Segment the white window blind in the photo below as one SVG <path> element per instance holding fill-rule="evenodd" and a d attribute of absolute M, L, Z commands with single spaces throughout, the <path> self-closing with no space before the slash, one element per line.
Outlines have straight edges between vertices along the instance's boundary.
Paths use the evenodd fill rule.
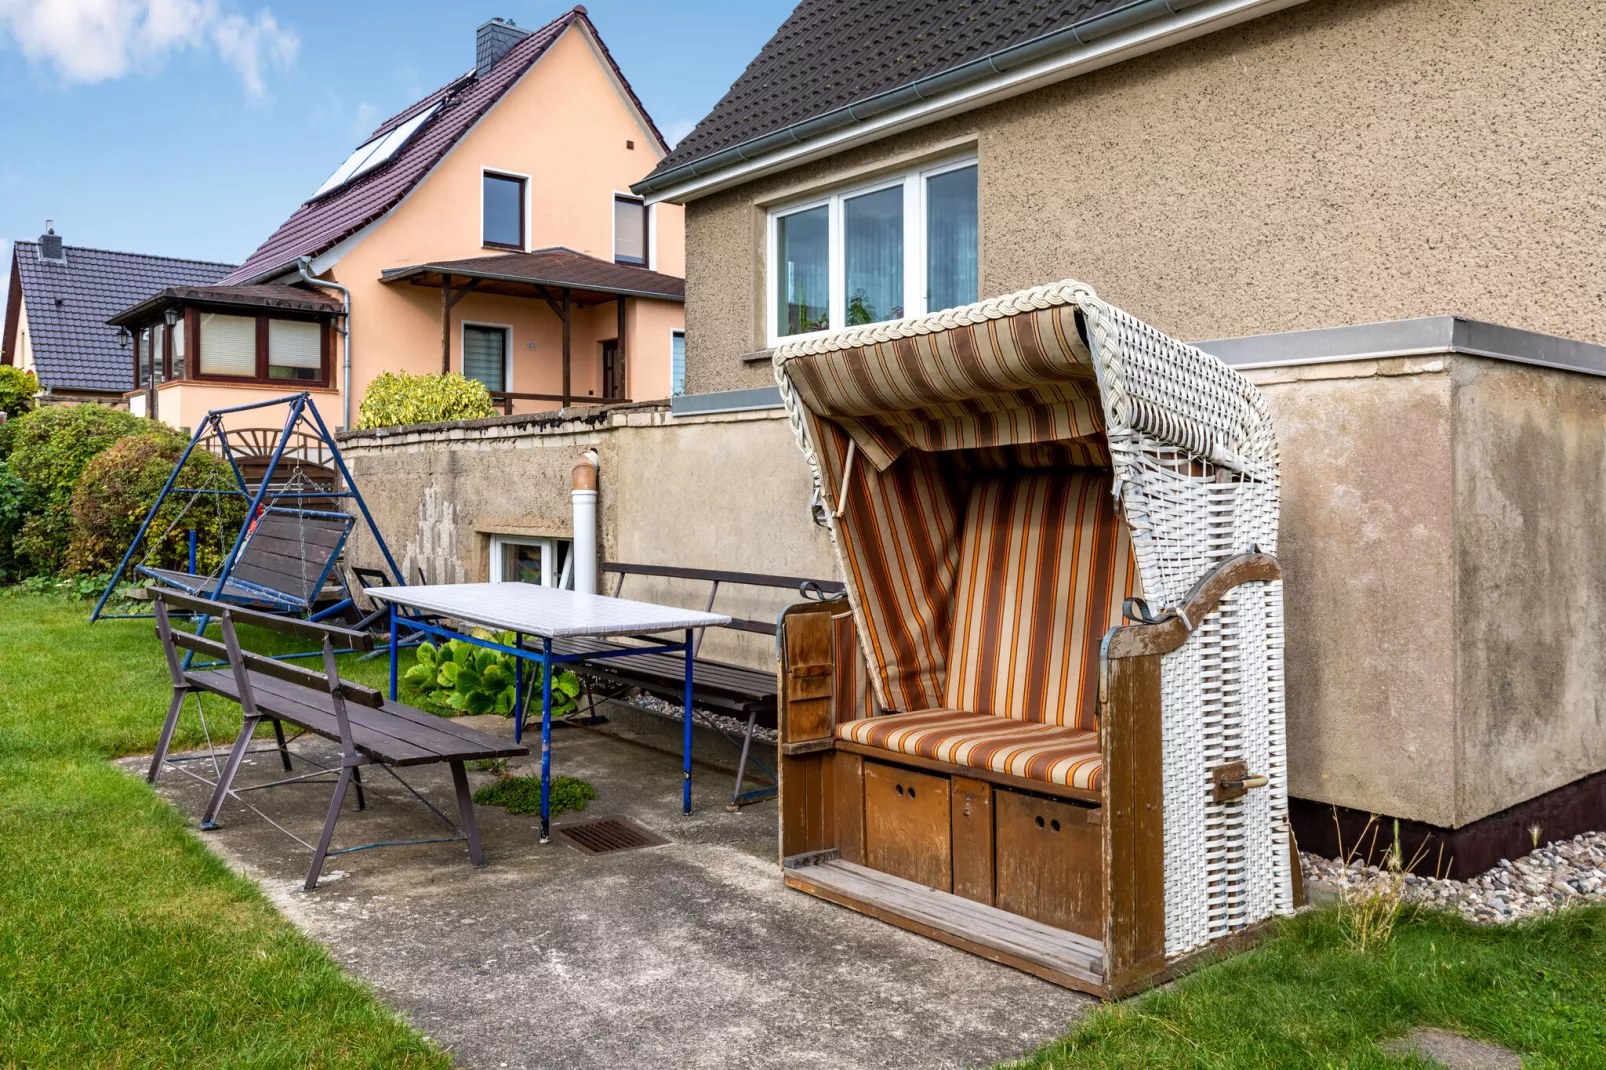
<path fill-rule="evenodd" d="M 631 198 L 615 197 L 615 262 L 644 265 L 647 261 L 647 210 L 643 202 Z"/>
<path fill-rule="evenodd" d="M 184 321 L 181 317 L 174 325 L 172 329 L 172 378 L 181 379 L 185 377 L 185 327 Z"/>
<path fill-rule="evenodd" d="M 214 313 L 201 313 L 199 317 L 199 370 L 201 374 L 229 376 L 256 376 L 256 318 Z"/>
<path fill-rule="evenodd" d="M 465 326 L 463 334 L 463 374 L 468 378 L 480 380 L 491 392 L 505 391 L 505 375 L 507 332 L 503 329 L 474 326 Z"/>
<path fill-rule="evenodd" d="M 671 379 L 672 395 L 679 396 L 685 394 L 685 331 L 673 331 L 672 336 L 672 350 Z"/>
<path fill-rule="evenodd" d="M 294 320 L 270 319 L 268 323 L 269 347 L 269 377 L 280 379 L 319 379 L 321 373 L 322 361 L 322 329 L 318 323 Z"/>

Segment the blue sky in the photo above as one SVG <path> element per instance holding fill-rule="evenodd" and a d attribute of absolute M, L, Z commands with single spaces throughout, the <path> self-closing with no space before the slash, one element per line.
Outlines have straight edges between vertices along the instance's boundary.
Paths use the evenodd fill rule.
<path fill-rule="evenodd" d="M 567 9 L 567 4 L 518 0 L 356 2 L 325 0 L 0 0 L 0 265 L 9 270 L 11 240 L 35 238 L 49 217 L 69 244 L 238 263 L 333 170 L 377 122 L 472 66 L 475 26 L 496 15 L 533 29 Z M 586 5 L 593 22 L 658 125 L 673 143 L 713 105 L 791 10 L 790 0 L 699 0 L 691 5 L 632 0 L 595 0 Z"/>

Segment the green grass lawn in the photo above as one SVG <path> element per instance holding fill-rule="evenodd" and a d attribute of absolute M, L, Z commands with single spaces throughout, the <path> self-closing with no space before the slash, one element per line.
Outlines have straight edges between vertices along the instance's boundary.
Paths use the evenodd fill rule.
<path fill-rule="evenodd" d="M 230 873 L 184 826 L 184 820 L 141 781 L 108 765 L 106 758 L 151 751 L 171 690 L 150 621 L 86 623 L 90 604 L 0 591 L 0 921 L 0 1067 L 449 1067 L 450 1061 L 352 979 L 269 905 L 253 883 Z M 229 723 L 219 704 L 209 706 L 214 738 L 233 739 L 239 716 Z M 192 715 L 174 749 L 200 744 Z M 363 665 L 359 675 L 378 684 L 384 662 Z"/>
<path fill-rule="evenodd" d="M 446 1067 L 450 1064 L 274 911 L 252 884 L 228 872 L 140 780 L 111 767 L 106 758 L 150 751 L 171 691 L 149 621 L 86 624 L 88 604 L 0 591 L 0 913 L 0 1067 Z M 1419 1024 L 1447 1028 L 1523 1051 L 1532 1068 L 1606 1067 L 1606 908 L 1591 907 L 1540 923 L 1488 930 L 1439 914 L 1405 919 L 1390 943 L 1362 954 L 1348 949 L 1340 916 L 1329 910 L 1291 920 L 1257 950 L 1201 970 L 1171 988 L 1096 1012 L 1068 1036 L 1017 1065 L 1035 1070 L 1108 1067 L 1196 1068 L 1426 1066 L 1383 1054 L 1376 1043 Z M 214 737 L 230 739 L 237 726 L 218 703 L 210 707 Z M 349 666 L 355 679 L 381 686 L 385 661 Z M 201 743 L 190 715 L 174 748 Z M 261 649 L 262 634 L 242 630 L 247 644 Z"/>

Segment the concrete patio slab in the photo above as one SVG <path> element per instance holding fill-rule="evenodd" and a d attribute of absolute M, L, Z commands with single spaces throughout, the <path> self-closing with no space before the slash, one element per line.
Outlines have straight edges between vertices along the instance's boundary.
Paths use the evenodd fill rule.
<path fill-rule="evenodd" d="M 225 804 L 222 829 L 200 835 L 234 867 L 258 881 L 286 914 L 469 1068 L 977 1067 L 1019 1055 L 1066 1031 L 1095 1001 L 783 887 L 776 862 L 776 815 L 773 801 L 728 814 L 729 776 L 698 770 L 692 816 L 680 815 L 678 759 L 575 728 L 554 732 L 553 771 L 587 778 L 600 793 L 582 815 L 565 814 L 554 823 L 624 813 L 672 842 L 663 846 L 590 857 L 560 841 L 539 845 L 535 818 L 478 808 L 489 868 L 474 870 L 461 843 L 397 847 L 333 857 L 317 892 L 300 891 L 310 854 L 236 801 Z M 388 775 L 369 770 L 369 810 L 358 813 L 350 795 L 335 844 L 441 835 L 445 828 Z M 307 784 L 247 794 L 251 806 L 307 840 L 315 837 L 327 805 L 329 787 Z M 679 728 L 643 714 L 611 706 L 612 729 L 673 749 Z M 203 785 L 170 770 L 161 777 L 159 791 L 194 820 L 209 793 Z M 441 810 L 452 813 L 449 776 L 434 767 L 403 773 Z M 250 757 L 238 783 L 263 783 L 283 775 L 276 753 Z M 322 740 L 302 739 L 292 750 L 327 763 L 336 749 Z M 511 735 L 511 724 L 498 716 L 465 720 L 485 730 Z M 539 773 L 535 757 L 514 763 L 515 774 Z M 470 773 L 476 788 L 492 775 Z"/>

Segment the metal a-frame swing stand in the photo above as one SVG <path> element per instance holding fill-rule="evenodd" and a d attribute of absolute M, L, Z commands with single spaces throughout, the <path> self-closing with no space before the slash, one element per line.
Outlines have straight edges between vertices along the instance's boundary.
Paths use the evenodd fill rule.
<path fill-rule="evenodd" d="M 294 613 L 315 621 L 343 613 L 354 604 L 349 587 L 343 600 L 320 609 L 314 606 L 337 556 L 332 554 L 301 598 L 235 576 L 259 522 L 281 499 L 329 501 L 341 499 L 353 500 L 397 586 L 406 582 L 349 471 L 343 457 L 309 393 L 303 392 L 245 405 L 210 411 L 198 426 L 119 563 L 91 615 L 91 623 L 102 618 L 147 618 L 149 614 L 106 614 L 104 610 L 168 498 L 177 494 L 194 499 L 210 495 L 240 497 L 249 504 L 233 545 L 216 576 L 196 576 L 192 594 L 220 601 L 235 601 L 272 612 Z M 265 471 L 253 489 L 244 473 L 222 422 L 231 414 L 288 405 L 287 415 Z M 329 452 L 339 478 L 337 487 L 310 489 L 294 484 L 275 490 L 273 486 L 292 438 L 298 430 L 316 438 Z M 216 451 L 228 464 L 236 485 L 226 488 L 187 488 L 174 486 L 193 451 L 209 440 L 215 441 Z M 347 513 L 296 508 L 292 513 L 298 517 L 320 517 L 350 522 Z M 199 626 L 204 630 L 208 620 L 202 619 Z"/>

